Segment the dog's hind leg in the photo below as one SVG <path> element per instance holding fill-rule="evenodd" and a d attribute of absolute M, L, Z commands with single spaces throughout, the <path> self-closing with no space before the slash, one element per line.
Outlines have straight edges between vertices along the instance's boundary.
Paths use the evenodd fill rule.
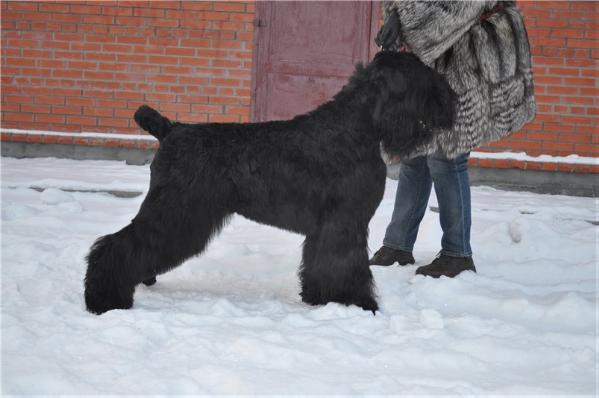
<path fill-rule="evenodd" d="M 222 227 L 227 215 L 222 208 L 211 206 L 204 200 L 192 195 L 183 195 L 179 190 L 166 187 L 155 187 L 150 190 L 138 214 L 130 224 L 116 233 L 102 237 L 95 242 L 87 258 L 88 267 L 85 279 L 85 300 L 87 308 L 90 312 L 99 314 L 112 309 L 126 309 L 132 306 L 135 286 L 140 283 L 150 281 L 158 274 L 166 272 L 180 264 L 188 258 L 201 252 L 206 247 L 210 237 Z"/>
<path fill-rule="evenodd" d="M 303 301 L 311 305 L 324 304 L 331 301 L 349 305 L 356 305 L 364 309 L 375 312 L 378 308 L 374 292 L 374 283 L 368 263 L 367 246 L 367 224 L 361 225 L 357 222 L 347 222 L 341 223 L 337 220 L 331 220 L 313 233 L 307 235 L 304 245 L 302 264 L 300 270 L 301 288 L 301 296 Z"/>

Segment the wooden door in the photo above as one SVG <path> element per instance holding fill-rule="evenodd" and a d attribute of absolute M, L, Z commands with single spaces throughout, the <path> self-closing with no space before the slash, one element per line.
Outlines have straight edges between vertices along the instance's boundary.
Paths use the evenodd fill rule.
<path fill-rule="evenodd" d="M 274 2 L 256 2 L 256 22 L 252 106 L 253 120 L 258 121 L 287 119 L 310 110 L 329 99 L 345 85 L 357 62 L 368 62 L 376 50 L 373 41 L 381 15 L 379 2 L 336 2 L 320 1 Z"/>

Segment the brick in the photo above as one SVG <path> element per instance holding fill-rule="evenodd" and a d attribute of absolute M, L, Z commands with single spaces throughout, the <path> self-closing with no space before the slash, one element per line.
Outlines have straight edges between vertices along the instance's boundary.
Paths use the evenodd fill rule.
<path fill-rule="evenodd" d="M 582 76 L 585 77 L 595 77 L 595 78 L 599 77 L 599 68 L 595 68 L 593 69 L 583 69 L 581 72 Z M 598 54 L 599 56 L 599 53 Z"/>
<path fill-rule="evenodd" d="M 90 14 L 92 15 L 101 14 L 102 10 L 101 6 L 93 5 L 74 4 L 70 5 L 70 13 L 81 14 Z"/>
<path fill-rule="evenodd" d="M 196 104 L 192 104 L 191 107 L 191 111 L 195 113 L 205 113 L 222 114 L 223 112 L 223 107 L 219 105 L 212 105 Z"/>
<path fill-rule="evenodd" d="M 595 155 L 599 154 L 599 145 L 587 144 L 575 144 L 575 149 L 576 153 L 581 153 L 586 154 Z"/>
<path fill-rule="evenodd" d="M 182 1 L 181 3 L 181 7 L 182 9 L 191 10 L 198 10 L 203 11 L 212 10 L 213 8 L 213 3 L 211 2 L 200 2 Z"/>
<path fill-rule="evenodd" d="M 114 78 L 114 73 L 110 72 L 100 71 L 84 71 L 83 75 L 84 79 L 91 80 L 113 80 Z"/>
<path fill-rule="evenodd" d="M 133 15 L 139 17 L 145 17 L 164 18 L 166 14 L 165 15 L 165 10 L 156 8 L 152 9 L 153 8 L 134 8 L 133 11 Z"/>
<path fill-rule="evenodd" d="M 216 31 L 218 30 L 196 29 L 191 29 L 187 32 L 189 33 L 189 38 L 195 38 L 212 39 L 219 38 L 222 32 Z M 208 22 L 207 25 L 209 24 Z"/>
<path fill-rule="evenodd" d="M 594 40 L 578 39 L 568 38 L 567 41 L 568 47 L 589 48 L 597 48 L 597 42 Z"/>
<path fill-rule="evenodd" d="M 132 92 L 131 92 L 120 91 L 115 93 L 115 98 L 120 100 L 122 99 L 137 100 L 141 101 L 144 97 L 144 94 L 136 91 Z"/>
<path fill-rule="evenodd" d="M 155 82 L 166 83 L 177 83 L 179 79 L 178 76 L 174 75 L 158 75 L 153 77 L 153 81 Z"/>
<path fill-rule="evenodd" d="M 568 20 L 563 18 L 538 18 L 536 21 L 536 26 L 542 27 L 561 28 L 567 28 L 568 26 Z"/>
<path fill-rule="evenodd" d="M 547 88 L 547 94 L 566 94 L 571 95 L 578 94 L 579 89 L 577 87 L 565 86 L 550 86 L 548 87 Z"/>
<path fill-rule="evenodd" d="M 149 45 L 154 46 L 158 46 L 162 48 L 166 46 L 178 46 L 178 40 L 177 38 L 165 37 L 161 37 L 153 38 L 155 37 L 151 37 L 148 39 Z"/>
<path fill-rule="evenodd" d="M 77 51 L 101 51 L 102 48 L 102 44 L 98 43 L 78 42 L 71 42 L 70 45 L 70 50 Z"/>
<path fill-rule="evenodd" d="M 593 124 L 594 120 L 590 117 L 572 116 L 562 116 L 561 119 L 562 123 L 570 125 L 574 124 L 589 125 Z"/>
<path fill-rule="evenodd" d="M 210 42 L 210 46 L 211 48 L 220 49 L 241 49 L 243 46 L 242 42 L 230 40 L 211 40 Z"/>
<path fill-rule="evenodd" d="M 165 56 L 153 55 L 148 57 L 148 59 L 151 64 L 172 65 L 177 65 L 179 60 L 179 58 L 175 56 Z"/>
<path fill-rule="evenodd" d="M 106 52 L 115 53 L 117 52 L 122 53 L 132 53 L 134 48 L 132 45 L 124 44 L 105 43 L 101 45 L 102 50 Z"/>
<path fill-rule="evenodd" d="M 240 99 L 236 97 L 210 97 L 209 99 L 209 103 L 214 104 L 227 104 L 229 105 L 234 104 L 238 104 L 240 103 Z"/>
<path fill-rule="evenodd" d="M 563 133 L 559 134 L 559 142 L 574 143 L 591 143 L 591 135 L 587 134 L 573 133 Z"/>
<path fill-rule="evenodd" d="M 543 149 L 571 152 L 571 154 L 574 148 L 574 145 L 569 143 L 563 143 L 547 142 L 543 142 L 542 145 Z"/>
<path fill-rule="evenodd" d="M 195 54 L 195 49 L 193 48 L 182 48 L 169 47 L 165 48 L 165 54 L 167 55 L 188 56 L 194 56 Z"/>
<path fill-rule="evenodd" d="M 49 123 L 64 124 L 65 122 L 65 116 L 63 115 L 51 114 L 36 114 L 35 117 L 35 121 L 43 123 Z"/>
<path fill-rule="evenodd" d="M 113 98 L 113 92 L 111 91 L 97 90 L 83 90 L 82 96 L 85 97 L 89 97 L 97 99 L 100 98 Z"/>
<path fill-rule="evenodd" d="M 126 101 L 122 100 L 108 99 L 97 99 L 96 102 L 98 107 L 103 108 L 125 108 L 127 105 Z"/>
<path fill-rule="evenodd" d="M 206 96 L 194 95 L 179 95 L 178 94 L 177 99 L 178 102 L 182 102 L 194 104 L 201 104 L 208 103 L 208 97 Z"/>
<path fill-rule="evenodd" d="M 11 2 L 13 1 L 5 3 L 7 4 L 7 9 L 11 11 L 20 11 L 33 12 L 37 11 L 37 3 L 13 2 Z"/>
<path fill-rule="evenodd" d="M 548 73 L 553 75 L 568 76 L 579 76 L 580 72 L 579 68 L 565 68 L 551 67 L 553 68 L 548 68 Z"/>
<path fill-rule="evenodd" d="M 102 9 L 102 14 L 106 15 L 123 16 L 129 16 L 133 15 L 133 8 L 129 7 L 107 6 L 103 6 Z"/>
<path fill-rule="evenodd" d="M 79 115 L 83 112 L 82 111 L 81 107 L 75 106 L 59 106 L 55 105 L 53 106 L 52 107 L 52 113 L 59 114 Z"/>
<path fill-rule="evenodd" d="M 88 52 L 84 54 L 84 59 L 88 61 L 111 61 L 111 62 L 116 60 L 116 55 L 112 53 L 101 52 L 97 53 L 92 52 Z"/>
<path fill-rule="evenodd" d="M 33 114 L 25 113 L 2 112 L 2 121 L 27 122 L 32 122 L 33 120 Z"/>
<path fill-rule="evenodd" d="M 117 37 L 117 43 L 134 44 L 145 44 L 148 38 L 144 37 L 130 37 L 121 36 Z"/>
<path fill-rule="evenodd" d="M 581 29 L 552 29 L 550 35 L 552 37 L 567 38 L 568 40 L 572 38 L 582 39 L 584 36 L 585 31 Z"/>
<path fill-rule="evenodd" d="M 95 126 L 97 125 L 95 117 L 81 116 L 67 116 L 66 124 L 74 124 L 88 126 Z"/>
<path fill-rule="evenodd" d="M 235 115 L 225 115 L 213 114 L 209 114 L 208 117 L 208 121 L 210 122 L 225 123 L 235 123 L 240 121 L 240 120 L 239 116 Z"/>
<path fill-rule="evenodd" d="M 545 141 L 556 141 L 559 137 L 558 133 L 544 132 L 530 132 L 526 134 L 526 138 L 530 140 Z"/>
<path fill-rule="evenodd" d="M 59 77 L 71 79 L 79 79 L 83 77 L 83 72 L 81 71 L 69 69 L 61 70 L 63 69 L 59 69 L 57 70 L 53 70 L 52 75 L 54 77 Z"/>
<path fill-rule="evenodd" d="M 578 97 L 566 97 L 563 99 L 565 102 L 573 104 L 574 103 L 576 104 L 593 105 L 593 98 L 576 96 Z"/>
<path fill-rule="evenodd" d="M 129 120 L 127 119 L 111 118 L 113 117 L 107 118 L 100 117 L 99 119 L 98 117 L 98 125 L 100 126 L 113 127 L 128 127 L 129 125 Z"/>
<path fill-rule="evenodd" d="M 90 107 L 95 105 L 95 99 L 91 98 L 73 97 L 68 97 L 70 98 L 66 98 L 66 103 L 67 105 L 76 106 L 90 106 Z"/>
<path fill-rule="evenodd" d="M 213 5 L 213 9 L 216 11 L 221 11 L 234 13 L 235 12 L 244 12 L 246 7 L 247 6 L 243 3 L 227 2 L 215 2 Z"/>
<path fill-rule="evenodd" d="M 190 104 L 180 103 L 165 103 L 160 106 L 161 111 L 170 112 L 182 112 L 189 113 L 191 109 L 191 105 Z"/>
<path fill-rule="evenodd" d="M 195 123 L 207 122 L 208 120 L 208 115 L 204 114 L 193 113 L 186 113 L 178 112 L 176 115 L 177 120 L 182 121 L 180 122 Z"/>
<path fill-rule="evenodd" d="M 230 19 L 231 21 L 235 21 L 252 22 L 252 24 L 255 18 L 255 15 L 249 14 L 231 14 Z"/>
<path fill-rule="evenodd" d="M 148 3 L 148 7 L 153 8 L 175 9 L 177 9 L 177 10 L 181 8 L 181 2 L 179 1 L 167 0 L 153 0 L 149 2 Z"/>
<path fill-rule="evenodd" d="M 215 12 L 205 11 L 207 12 L 202 12 L 198 13 L 198 17 L 201 19 L 212 21 L 228 21 L 230 18 L 230 13 L 224 12 Z"/>
<path fill-rule="evenodd" d="M 7 104 L 5 103 L 1 105 L 1 107 L 3 112 L 24 112 L 22 108 L 25 105 L 15 104 L 17 103 Z"/>
<path fill-rule="evenodd" d="M 118 54 L 117 53 L 116 58 L 118 62 L 127 63 L 145 63 L 147 59 L 146 55 L 130 54 Z"/>
<path fill-rule="evenodd" d="M 162 73 L 173 74 L 179 74 L 184 75 L 191 74 L 192 70 L 192 66 L 161 66 L 160 69 Z"/>
<path fill-rule="evenodd" d="M 210 48 L 211 46 L 211 41 L 207 39 L 183 39 L 180 41 L 180 45 L 184 47 L 205 48 Z"/>
<path fill-rule="evenodd" d="M 64 104 L 65 100 L 64 97 L 41 96 L 40 96 L 38 96 L 34 98 L 34 102 L 40 104 Z"/>
<path fill-rule="evenodd" d="M 150 93 L 146 93 L 145 95 L 145 99 L 146 101 L 167 102 L 175 102 L 176 98 L 175 94 Z"/>
<path fill-rule="evenodd" d="M 226 107 L 226 109 L 225 113 L 228 114 L 241 115 L 245 116 L 249 116 L 250 112 L 250 111 L 249 107 Z"/>
<path fill-rule="evenodd" d="M 39 11 L 42 12 L 46 12 L 65 13 L 69 12 L 69 7 L 68 3 L 40 3 L 38 7 Z"/>
<path fill-rule="evenodd" d="M 564 65 L 565 63 L 565 59 L 561 57 L 548 57 L 538 56 L 533 59 L 535 60 L 534 61 L 535 65 Z"/>

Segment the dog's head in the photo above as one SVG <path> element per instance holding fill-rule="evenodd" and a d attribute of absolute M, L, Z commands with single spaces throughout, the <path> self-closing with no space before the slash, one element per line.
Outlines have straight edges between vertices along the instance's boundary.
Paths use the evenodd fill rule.
<path fill-rule="evenodd" d="M 402 156 L 422 145 L 427 143 L 443 129 L 448 129 L 452 127 L 455 121 L 457 97 L 443 76 L 425 65 L 414 54 L 383 51 L 377 54 L 372 62 L 366 67 L 364 71 L 377 92 L 372 112 L 373 121 L 380 133 L 383 149 L 389 154 Z"/>

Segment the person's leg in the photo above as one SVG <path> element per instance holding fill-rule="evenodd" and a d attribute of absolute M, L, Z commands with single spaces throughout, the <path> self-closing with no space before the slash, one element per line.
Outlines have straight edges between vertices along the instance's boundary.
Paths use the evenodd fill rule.
<path fill-rule="evenodd" d="M 443 156 L 437 155 L 428 157 L 428 166 L 434 185 L 439 205 L 440 221 L 443 232 L 441 245 L 442 249 L 439 257 L 429 265 L 418 269 L 417 273 L 433 276 L 454 276 L 465 270 L 475 270 L 471 257 L 472 253 L 470 244 L 471 208 L 470 189 L 467 164 L 470 153 L 466 153 L 453 159 L 448 159 Z"/>
<path fill-rule="evenodd" d="M 428 163 L 439 205 L 440 221 L 443 232 L 441 254 L 456 257 L 470 257 L 472 253 L 470 245 L 471 209 L 470 188 L 467 163 L 469 156 L 469 152 L 452 159 L 435 156 L 429 157 Z"/>
<path fill-rule="evenodd" d="M 394 209 L 390 223 L 387 227 L 382 249 L 371 259 L 371 264 L 384 265 L 389 265 L 397 261 L 402 265 L 415 262 L 411 253 L 417 237 L 419 225 L 425 213 L 432 186 L 432 182 L 427 163 L 426 157 L 422 156 L 411 159 L 402 160 L 399 176 Z"/>

